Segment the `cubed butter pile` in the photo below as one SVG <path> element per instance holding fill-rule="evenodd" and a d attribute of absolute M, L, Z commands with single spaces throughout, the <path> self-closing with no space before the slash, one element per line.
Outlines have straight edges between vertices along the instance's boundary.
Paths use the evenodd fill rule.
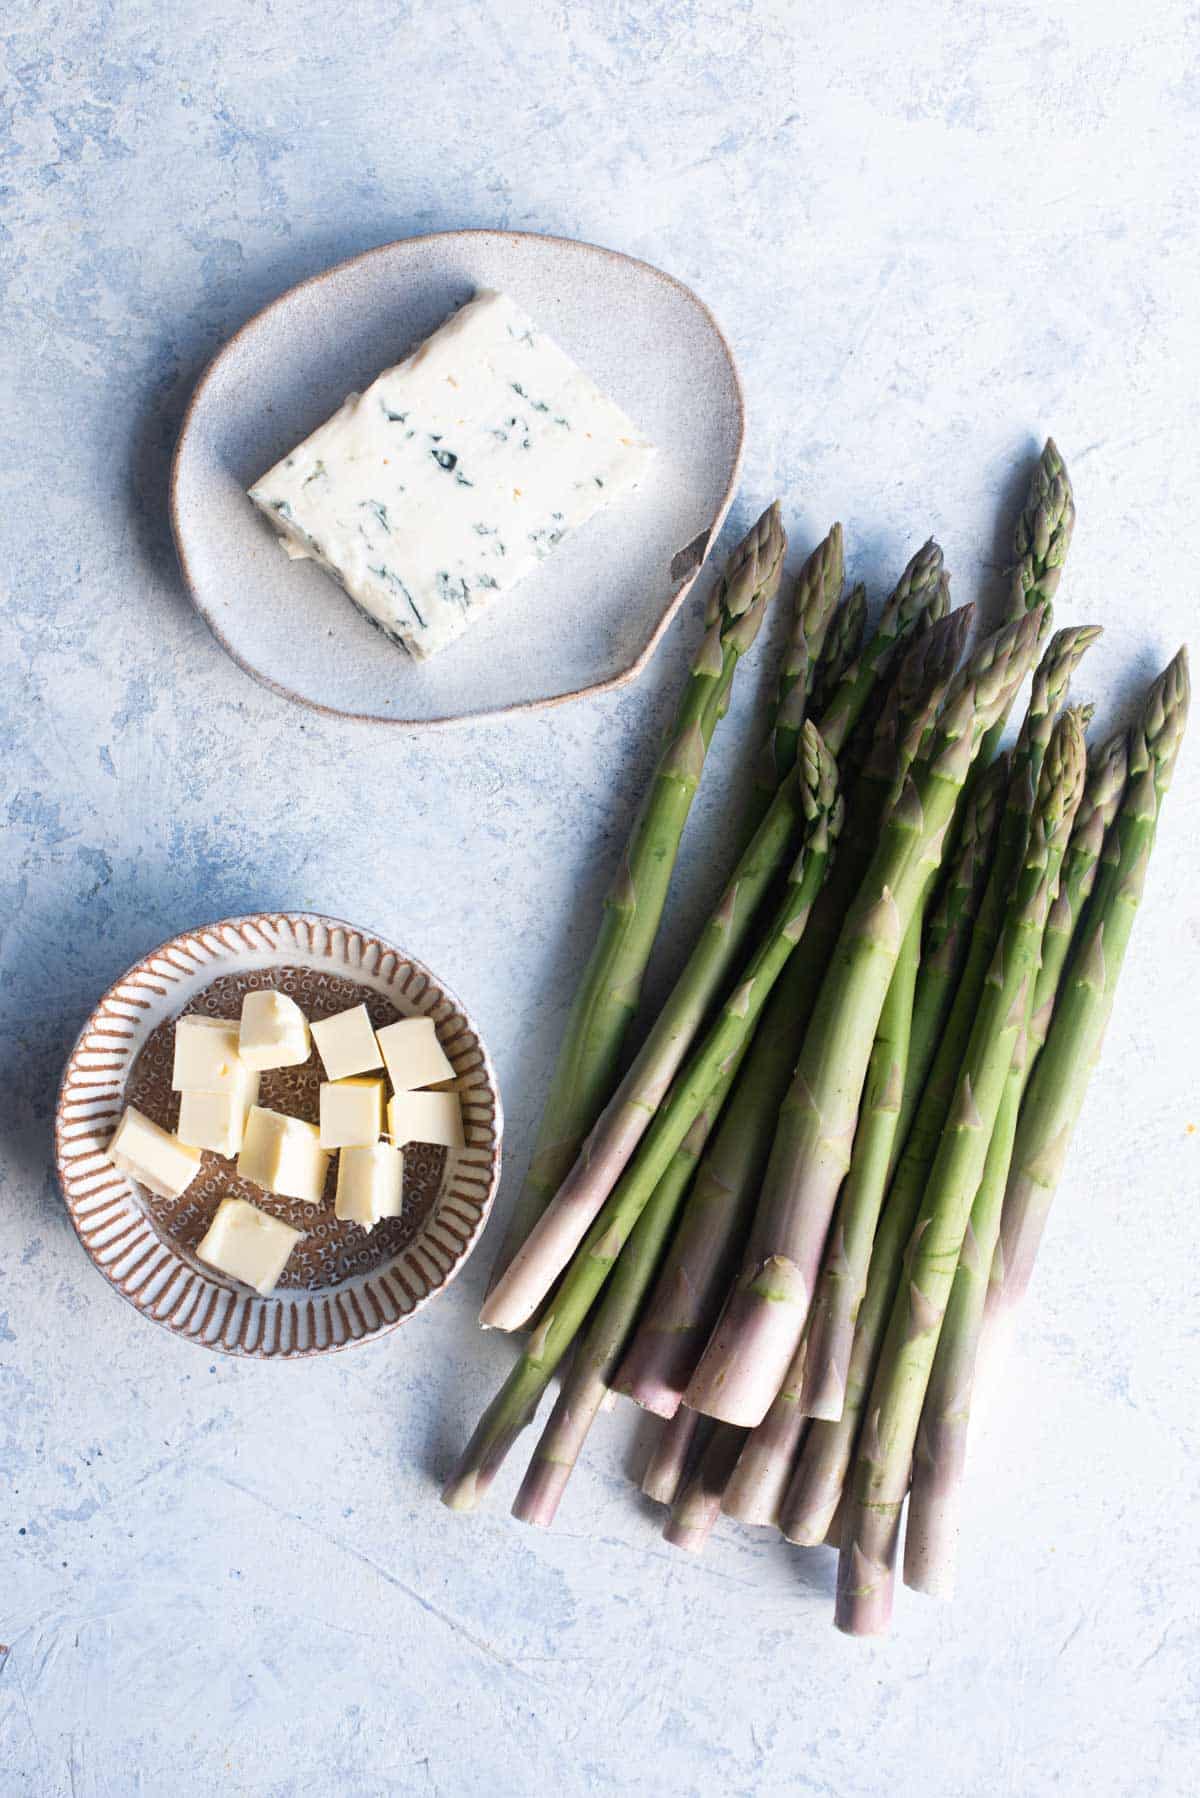
<path fill-rule="evenodd" d="M 364 1004 L 311 1023 L 289 995 L 265 988 L 245 995 L 240 1021 L 189 1014 L 176 1021 L 171 1085 L 179 1094 L 179 1129 L 170 1134 L 130 1105 L 109 1144 L 112 1162 L 160 1197 L 177 1198 L 191 1184 L 206 1149 L 236 1161 L 238 1175 L 274 1195 L 316 1206 L 322 1205 L 331 1157 L 338 1154 L 334 1215 L 368 1229 L 403 1210 L 403 1146 L 419 1142 L 459 1149 L 465 1141 L 453 1071 L 430 1018 L 403 1019 L 375 1032 Z M 274 1289 L 302 1232 L 243 1199 L 223 1198 L 196 1253 L 208 1265 L 265 1295 Z M 319 1125 L 258 1105 L 261 1072 L 304 1064 L 315 1045 L 326 1078 L 319 1089 Z"/>

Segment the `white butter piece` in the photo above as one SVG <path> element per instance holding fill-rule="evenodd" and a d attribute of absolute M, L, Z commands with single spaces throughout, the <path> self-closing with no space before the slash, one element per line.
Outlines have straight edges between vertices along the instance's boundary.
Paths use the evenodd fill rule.
<path fill-rule="evenodd" d="M 399 1148 L 410 1142 L 462 1147 L 465 1143 L 459 1098 L 456 1093 L 420 1092 L 400 1092 L 391 1099 L 388 1106 L 389 1136 Z"/>
<path fill-rule="evenodd" d="M 228 1197 L 221 1202 L 209 1228 L 196 1250 L 197 1257 L 208 1265 L 266 1295 L 274 1289 L 297 1242 L 304 1234 L 240 1198 Z"/>
<path fill-rule="evenodd" d="M 371 1145 L 377 1142 L 382 1134 L 384 1118 L 384 1083 L 382 1078 L 358 1077 L 322 1084 L 319 1093 L 321 1146 L 328 1150 Z"/>
<path fill-rule="evenodd" d="M 177 1135 L 181 1141 L 199 1149 L 208 1149 L 227 1157 L 236 1157 L 241 1150 L 249 1105 L 257 1099 L 257 1073 L 252 1076 L 254 1087 L 253 1095 L 246 1100 L 237 1092 L 211 1093 L 188 1089 L 181 1093 Z"/>
<path fill-rule="evenodd" d="M 249 1114 L 237 1166 L 239 1175 L 278 1195 L 317 1205 L 322 1199 L 330 1155 L 320 1147 L 318 1128 L 307 1122 L 254 1105 Z"/>
<path fill-rule="evenodd" d="M 107 1148 L 112 1162 L 156 1195 L 167 1198 L 177 1198 L 188 1187 L 201 1165 L 201 1153 L 197 1147 L 187 1145 L 152 1121 L 134 1107 L 128 1106 Z"/>
<path fill-rule="evenodd" d="M 403 1158 L 399 1149 L 390 1144 L 381 1142 L 365 1147 L 350 1147 L 343 1150 L 339 1158 L 335 1211 L 338 1220 L 356 1222 L 369 1229 L 382 1220 L 401 1215 L 403 1195 Z"/>
<path fill-rule="evenodd" d="M 256 483 L 249 495 L 283 537 L 290 556 L 310 556 L 335 577 L 353 600 L 393 638 L 420 660 L 432 655 L 462 634 L 483 607 L 516 584 L 568 534 L 639 483 L 656 453 L 640 430 L 510 298 L 485 289 L 399 365 L 384 372 Z"/>
<path fill-rule="evenodd" d="M 304 1064 L 311 1051 L 311 1038 L 307 1019 L 299 1006 L 288 995 L 269 989 L 249 991 L 243 1000 L 239 1031 L 239 1053 L 244 1065 L 257 1070 L 275 1069 Z"/>
<path fill-rule="evenodd" d="M 235 1021 L 188 1013 L 178 1019 L 175 1026 L 172 1086 L 177 1091 L 231 1092 L 244 1095 L 249 1092 L 251 1072 L 241 1060 L 239 1052 L 239 1024 Z"/>
<path fill-rule="evenodd" d="M 336 1015 L 313 1023 L 311 1029 L 326 1075 L 331 1082 L 380 1069 L 384 1063 L 365 1004 L 361 1004 Z"/>
<path fill-rule="evenodd" d="M 401 1019 L 375 1033 L 393 1089 L 398 1092 L 412 1090 L 454 1079 L 454 1069 L 441 1047 L 433 1020 L 426 1018 Z"/>

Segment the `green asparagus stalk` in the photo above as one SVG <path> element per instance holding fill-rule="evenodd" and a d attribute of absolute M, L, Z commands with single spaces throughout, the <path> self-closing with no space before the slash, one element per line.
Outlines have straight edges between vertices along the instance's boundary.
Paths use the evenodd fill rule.
<path fill-rule="evenodd" d="M 660 1107 L 636 1157 L 604 1204 L 526 1344 L 508 1380 L 481 1420 L 442 1498 L 451 1509 L 474 1509 L 520 1431 L 530 1419 L 552 1375 L 581 1328 L 639 1218 L 726 1067 L 752 1035 L 770 991 L 803 932 L 825 872 L 839 821 L 835 765 L 814 726 L 806 723 L 800 762 L 805 778 L 807 833 L 776 914 L 735 988 L 678 1077 L 667 1103 Z"/>
<path fill-rule="evenodd" d="M 795 765 L 800 735 L 816 680 L 831 622 L 840 601 L 844 582 L 843 534 L 840 523 L 836 523 L 802 566 L 793 590 L 790 633 L 782 657 L 770 729 L 758 761 L 754 793 L 748 807 L 750 822 L 755 828 L 768 809 L 778 787 Z"/>
<path fill-rule="evenodd" d="M 1129 764 L 1129 732 L 1122 730 L 1109 739 L 1093 757 L 1063 868 L 1058 894 L 1048 917 L 1031 1022 L 1028 1076 L 1044 1045 L 1074 936 L 1097 879 L 1106 835 L 1113 822 L 1125 791 Z"/>
<path fill-rule="evenodd" d="M 1014 561 L 1009 576 L 1008 617 L 1015 618 L 1039 605 L 1044 608 L 1045 630 L 1050 628 L 1053 602 L 1074 531 L 1076 512 L 1070 479 L 1054 440 L 1048 438 L 1033 473 L 1027 498 L 1016 525 L 1013 548 Z M 978 765 L 981 774 L 997 753 L 1007 720 L 1007 712 L 995 722 L 981 749 Z"/>
<path fill-rule="evenodd" d="M 839 686 L 859 655 L 863 644 L 867 613 L 866 590 L 862 583 L 856 583 L 832 618 L 820 660 L 816 667 L 810 704 L 813 715 L 819 718 L 830 703 Z"/>
<path fill-rule="evenodd" d="M 905 1542 L 905 1583 L 933 1597 L 952 1595 L 957 1555 L 959 1509 L 978 1344 L 1022 1096 L 1031 1060 L 1031 1029 L 1045 968 L 1043 931 L 1037 984 L 1031 983 L 978 1188 L 974 1198 L 935 1353 L 916 1440 Z M 1082 722 L 1077 709 L 1061 718 L 1048 749 L 1043 780 L 1061 782 L 1064 746 L 1082 742 Z M 1048 847 L 1046 880 L 1051 896 L 1050 916 L 1057 903 L 1061 864 L 1068 846 L 1061 832 Z M 1076 812 L 1072 841 L 1079 826 Z"/>
<path fill-rule="evenodd" d="M 786 1094 L 807 1015 L 799 996 L 809 988 L 807 932 L 805 944 L 789 962 L 769 1005 L 733 1097 L 702 1164 L 658 1282 L 617 1379 L 617 1388 L 660 1415 L 672 1416 L 694 1370 L 734 1270 L 765 1165 L 779 1108 Z M 827 892 L 840 881 L 845 861 L 865 867 L 895 776 L 952 673 L 971 623 L 969 607 L 916 637 L 901 662 L 878 725 L 869 765 L 855 790 L 838 855 L 809 927 L 814 930 Z"/>
<path fill-rule="evenodd" d="M 1031 813 L 1027 847 L 969 1037 L 952 1107 L 932 1166 L 871 1391 L 842 1531 L 835 1622 L 846 1634 L 880 1634 L 890 1619 L 895 1549 L 921 1409 L 974 1194 L 978 1187 L 1017 1040 L 1028 1015 L 1054 879 L 1084 785 L 1085 751 L 1077 718 L 1068 712 L 1055 735 L 1056 754 L 1047 756 Z"/>
<path fill-rule="evenodd" d="M 663 1420 L 656 1444 L 642 1478 L 641 1489 L 644 1495 L 655 1502 L 671 1506 L 683 1487 L 689 1466 L 695 1461 L 715 1426 L 708 1420 L 682 1406 L 671 1417 Z"/>
<path fill-rule="evenodd" d="M 987 885 L 1000 815 L 1009 779 L 1010 767 L 1008 755 L 999 755 L 986 770 L 968 800 L 954 862 L 931 920 L 917 975 L 901 1109 L 893 1142 L 890 1178 L 904 1146 L 950 1012 L 971 941 L 974 922 Z"/>
<path fill-rule="evenodd" d="M 929 746 L 918 756 L 889 812 L 881 840 L 843 926 L 780 1118 L 746 1258 L 721 1319 L 687 1390 L 686 1403 L 719 1419 L 752 1427 L 760 1422 L 782 1384 L 804 1328 L 829 1223 L 847 1169 L 872 1043 L 904 935 L 921 902 L 978 743 L 1030 667 L 1041 619 L 1035 611 L 982 643 L 953 683 Z"/>
<path fill-rule="evenodd" d="M 722 1510 L 722 1500 L 741 1448 L 745 1433 L 733 1427 L 718 1424 L 713 1431 L 695 1470 L 673 1504 L 670 1516 L 663 1530 L 664 1539 L 673 1546 L 694 1554 L 701 1553 Z"/>
<path fill-rule="evenodd" d="M 868 1274 L 871 1252 L 885 1193 L 902 1102 L 920 947 L 920 913 L 909 924 L 883 1008 L 868 1068 L 862 1108 L 848 1172 L 826 1248 L 809 1319 L 799 1407 L 804 1416 L 837 1420 L 842 1413 L 855 1325 Z"/>
<path fill-rule="evenodd" d="M 603 918 L 572 1006 L 539 1128 L 531 1164 L 494 1265 L 493 1281 L 499 1277 L 570 1169 L 581 1144 L 613 1090 L 623 1041 L 638 1001 L 641 981 L 657 931 L 678 849 L 714 729 L 725 708 L 738 662 L 751 648 L 781 576 L 786 541 L 777 501 L 764 513 L 733 554 L 709 601 L 706 635 L 698 651 L 665 746 L 637 816 L 613 886 L 605 902 Z"/>
<path fill-rule="evenodd" d="M 992 1316 L 1011 1309 L 1026 1292 L 1040 1241 L 1107 1024 L 1140 897 L 1164 797 L 1169 786 L 1187 718 L 1190 690 L 1187 652 L 1182 649 L 1149 691 L 1143 711 L 1130 735 L 1127 785 L 1113 824 L 1106 837 L 1099 872 L 1077 934 L 1045 1040 L 1022 1105 L 996 1255 L 1001 1275 L 994 1279 L 988 1303 Z"/>

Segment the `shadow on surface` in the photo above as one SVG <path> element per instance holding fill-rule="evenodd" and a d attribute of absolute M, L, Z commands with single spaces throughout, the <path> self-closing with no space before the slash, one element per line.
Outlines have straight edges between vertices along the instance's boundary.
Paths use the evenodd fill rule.
<path fill-rule="evenodd" d="M 295 238 L 233 274 L 223 270 L 212 291 L 202 291 L 193 307 L 164 336 L 147 377 L 145 396 L 131 428 L 128 486 L 131 523 L 137 545 L 156 576 L 165 581 L 175 602 L 190 605 L 176 564 L 168 508 L 171 464 L 180 429 L 193 391 L 203 371 L 223 344 L 263 307 L 295 285 L 371 248 L 401 238 L 475 226 L 502 228 L 485 211 L 476 216 L 431 216 L 426 212 L 407 219 L 388 218 L 314 232 L 305 239 Z"/>
<path fill-rule="evenodd" d="M 36 1188 L 56 1214 L 61 1203 L 53 1173 L 53 1118 L 64 1064 L 88 1016 L 102 995 L 133 964 L 174 935 L 231 916 L 263 909 L 288 909 L 275 894 L 252 889 L 243 870 L 235 866 L 206 868 L 202 890 L 197 893 L 195 864 L 167 855 L 154 865 L 114 868 L 90 891 L 66 897 L 62 911 L 21 918 L 19 954 L 10 957 L 5 973 L 0 1044 L 0 1081 L 10 1100 L 0 1118 L 0 1142 L 10 1181 Z"/>

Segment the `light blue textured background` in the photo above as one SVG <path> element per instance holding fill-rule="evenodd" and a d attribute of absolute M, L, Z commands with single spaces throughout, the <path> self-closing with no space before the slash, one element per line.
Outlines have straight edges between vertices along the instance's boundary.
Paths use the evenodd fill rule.
<path fill-rule="evenodd" d="M 43 1798 L 565 1793 L 1173 1796 L 1195 1786 L 1198 1673 L 1196 1202 L 1200 1171 L 1197 744 L 1184 760 L 1105 1055 L 1011 1364 L 975 1450 L 960 1599 L 948 1609 L 905 1595 L 890 1642 L 852 1645 L 829 1628 L 833 1563 L 724 1526 L 697 1563 L 666 1549 L 628 1481 L 631 1420 L 604 1418 L 552 1534 L 533 1535 L 506 1516 L 520 1458 L 474 1521 L 444 1513 L 434 1483 L 510 1354 L 472 1324 L 488 1248 L 446 1300 L 391 1340 L 322 1362 L 280 1368 L 215 1359 L 139 1320 L 89 1268 L 47 1170 L 48 1125 L 61 1058 L 97 993 L 148 945 L 199 921 L 257 906 L 321 908 L 382 929 L 447 974 L 490 1035 L 508 1098 L 511 1172 L 518 1173 L 578 959 L 697 623 L 690 609 L 639 686 L 607 701 L 456 735 L 393 737 L 293 710 L 239 673 L 193 615 L 176 578 L 165 520 L 166 463 L 189 388 L 214 347 L 268 297 L 347 254 L 399 235 L 475 223 L 572 234 L 642 255 L 696 286 L 723 320 L 744 367 L 751 423 L 739 524 L 780 491 L 798 552 L 839 516 L 875 597 L 929 530 L 943 542 L 959 595 L 994 602 L 1020 465 L 1048 429 L 1072 462 L 1081 519 L 1060 615 L 1108 627 L 1081 680 L 1107 724 L 1189 630 L 1197 602 L 1200 395 L 1195 171 L 1200 167 L 1200 18 L 1185 0 L 939 5 L 933 0 L 693 0 L 688 4 L 315 0 L 9 0 L 4 23 L 0 461 L 3 794 L 0 1256 L 0 1790 Z M 715 883 L 724 809 L 756 695 L 743 685 L 691 829 L 654 990 L 660 991 Z"/>

